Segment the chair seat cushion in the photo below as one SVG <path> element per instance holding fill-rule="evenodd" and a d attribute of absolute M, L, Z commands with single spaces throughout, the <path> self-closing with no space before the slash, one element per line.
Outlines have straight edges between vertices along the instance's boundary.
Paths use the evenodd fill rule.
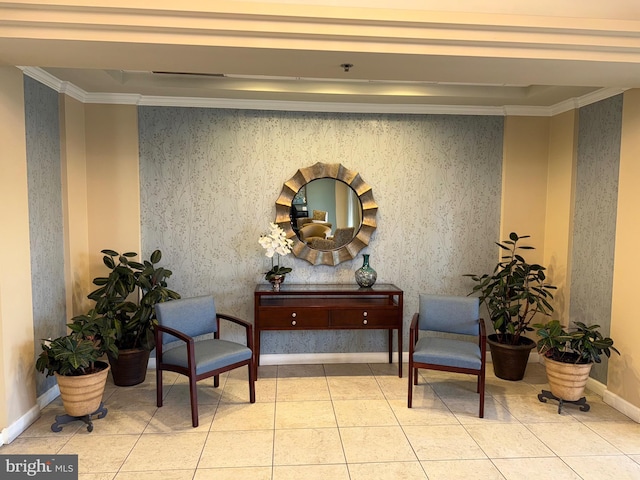
<path fill-rule="evenodd" d="M 195 342 L 196 375 L 208 372 L 250 359 L 252 355 L 251 349 L 241 344 L 224 340 L 214 339 L 204 339 Z M 168 364 L 176 365 L 181 367 L 188 368 L 187 349 L 186 344 L 184 344 L 163 352 L 162 361 Z"/>
<path fill-rule="evenodd" d="M 441 365 L 460 368 L 464 368 L 480 370 L 481 366 L 481 352 L 478 344 L 461 340 L 456 340 L 447 338 L 431 337 L 422 337 L 417 343 L 414 349 L 413 362 Z"/>

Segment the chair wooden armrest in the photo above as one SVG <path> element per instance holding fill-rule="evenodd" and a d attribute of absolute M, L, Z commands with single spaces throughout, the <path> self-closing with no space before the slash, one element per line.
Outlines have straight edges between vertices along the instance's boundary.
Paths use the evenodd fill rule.
<path fill-rule="evenodd" d="M 220 329 L 220 325 L 219 320 L 221 319 L 229 321 L 238 325 L 246 329 L 246 338 L 247 336 L 246 344 L 253 352 L 253 325 L 246 321 L 237 317 L 231 315 L 220 313 L 216 313 L 218 324 L 218 330 L 217 334 L 219 334 Z"/>
<path fill-rule="evenodd" d="M 157 339 L 156 337 L 157 346 L 162 345 L 161 336 L 160 334 L 163 332 L 172 335 L 178 339 L 183 341 L 188 344 L 193 344 L 195 339 L 179 331 L 172 328 L 160 325 L 156 325 L 155 329 L 157 333 Z"/>
<path fill-rule="evenodd" d="M 418 329 L 419 313 L 415 312 L 412 318 L 412 320 L 410 325 L 409 338 L 409 345 L 411 349 L 417 342 L 418 338 Z"/>

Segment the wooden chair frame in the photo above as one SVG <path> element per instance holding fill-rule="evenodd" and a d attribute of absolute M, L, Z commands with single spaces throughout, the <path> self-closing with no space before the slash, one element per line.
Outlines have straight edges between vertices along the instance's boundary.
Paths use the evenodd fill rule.
<path fill-rule="evenodd" d="M 408 408 L 412 408 L 413 385 L 418 385 L 418 370 L 419 368 L 458 373 L 469 374 L 477 376 L 477 391 L 480 395 L 479 404 L 479 418 L 483 418 L 484 416 L 486 351 L 486 328 L 483 318 L 478 319 L 479 330 L 478 335 L 478 340 L 481 353 L 481 369 L 473 369 L 426 363 L 417 362 L 413 361 L 414 349 L 419 339 L 419 313 L 415 313 L 412 319 L 409 336 L 409 361 L 408 396 Z"/>
<path fill-rule="evenodd" d="M 172 371 L 187 376 L 189 380 L 192 421 L 193 428 L 198 427 L 197 382 L 207 378 L 214 377 L 214 388 L 219 387 L 219 374 L 244 366 L 248 366 L 250 403 L 255 403 L 255 388 L 253 334 L 253 326 L 249 323 L 234 316 L 218 313 L 216 315 L 217 329 L 214 333 L 214 339 L 220 339 L 220 319 L 225 320 L 244 327 L 246 331 L 246 345 L 252 352 L 251 357 L 247 360 L 228 365 L 221 368 L 196 375 L 195 349 L 197 341 L 193 338 L 175 329 L 159 325 L 155 326 L 156 348 L 156 372 L 157 394 L 157 407 L 163 407 L 163 392 L 162 371 Z M 187 348 L 188 368 L 162 362 L 163 349 L 162 338 L 163 333 L 169 334 L 186 343 Z"/>

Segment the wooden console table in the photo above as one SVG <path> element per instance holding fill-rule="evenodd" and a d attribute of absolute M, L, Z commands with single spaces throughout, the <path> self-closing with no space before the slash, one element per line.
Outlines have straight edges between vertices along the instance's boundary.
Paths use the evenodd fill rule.
<path fill-rule="evenodd" d="M 393 329 L 397 330 L 398 340 L 398 375 L 402 378 L 403 295 L 403 291 L 391 284 L 377 284 L 369 288 L 362 288 L 355 284 L 282 284 L 279 292 L 273 292 L 271 284 L 257 284 L 254 295 L 255 342 L 254 340 L 256 377 L 260 358 L 261 332 L 265 330 L 321 330 L 344 329 L 388 329 L 389 363 L 392 363 L 392 347 Z"/>

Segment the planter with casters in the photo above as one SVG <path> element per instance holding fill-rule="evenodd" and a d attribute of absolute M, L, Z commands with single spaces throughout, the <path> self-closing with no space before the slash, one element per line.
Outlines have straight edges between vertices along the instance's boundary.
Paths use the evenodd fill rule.
<path fill-rule="evenodd" d="M 520 337 L 520 343 L 515 345 L 507 343 L 501 343 L 497 341 L 497 335 L 493 334 L 487 337 L 487 342 L 490 348 L 492 361 L 495 375 L 499 378 L 512 381 L 522 380 L 524 376 L 530 353 L 537 343 L 526 337 Z"/>
<path fill-rule="evenodd" d="M 550 390 L 553 395 L 565 401 L 578 401 L 583 395 L 584 391 L 593 363 L 583 364 L 565 363 L 546 358 L 545 365 L 548 382 L 550 386 Z"/>
<path fill-rule="evenodd" d="M 85 375 L 66 376 L 55 373 L 64 407 L 67 414 L 73 417 L 81 417 L 92 414 L 98 410 L 102 401 L 104 391 L 109 370 L 109 365 L 103 362 L 96 362 L 96 364 L 104 368 L 96 373 Z"/>

